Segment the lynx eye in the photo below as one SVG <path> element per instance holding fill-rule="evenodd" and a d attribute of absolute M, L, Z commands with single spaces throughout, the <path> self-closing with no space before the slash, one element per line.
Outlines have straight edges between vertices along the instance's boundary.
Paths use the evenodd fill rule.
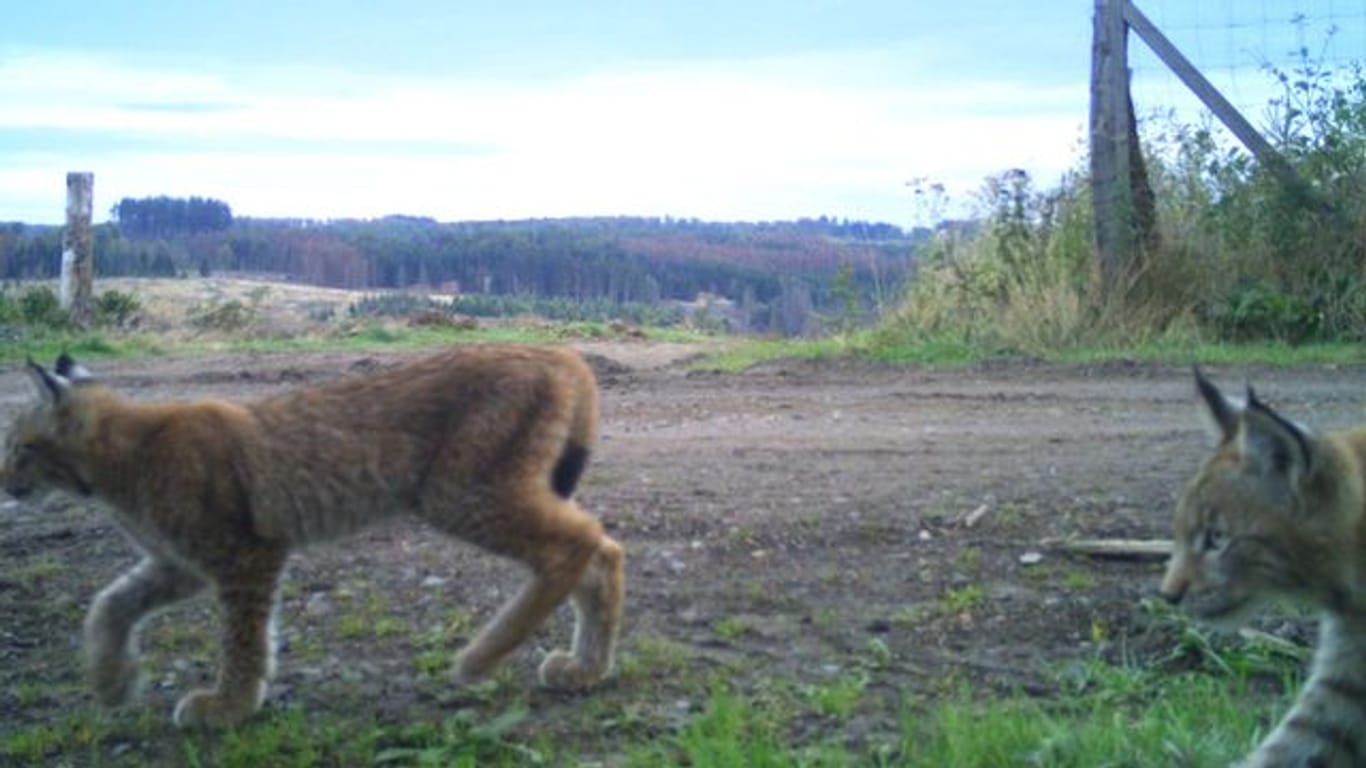
<path fill-rule="evenodd" d="M 1221 530 L 1211 527 L 1206 527 L 1203 531 L 1200 538 L 1200 550 L 1207 552 L 1218 551 L 1223 549 L 1227 543 L 1227 535 Z"/>

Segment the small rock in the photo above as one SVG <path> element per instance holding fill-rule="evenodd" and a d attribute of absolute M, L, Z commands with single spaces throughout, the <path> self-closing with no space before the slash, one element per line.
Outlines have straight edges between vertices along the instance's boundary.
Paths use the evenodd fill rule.
<path fill-rule="evenodd" d="M 918 533 L 917 537 L 919 541 L 926 542 L 930 541 L 932 539 L 932 535 L 926 530 L 922 530 Z"/>
<path fill-rule="evenodd" d="M 866 631 L 877 634 L 885 634 L 891 631 L 892 626 L 889 620 L 879 618 L 868 622 L 865 626 Z"/>
<path fill-rule="evenodd" d="M 323 592 L 315 592 L 309 596 L 305 604 L 304 609 L 305 614 L 312 616 L 323 616 L 329 614 L 333 609 L 332 603 L 327 594 Z"/>
<path fill-rule="evenodd" d="M 434 575 L 431 575 L 424 578 L 421 582 L 421 587 L 426 588 L 435 588 L 443 586 L 448 580 L 447 578 Z"/>
<path fill-rule="evenodd" d="M 1043 559 L 1043 554 L 1036 551 L 1028 551 L 1019 556 L 1019 562 L 1023 565 L 1030 566 L 1039 564 Z"/>
<path fill-rule="evenodd" d="M 706 622 L 706 616 L 702 611 L 695 607 L 690 607 L 678 612 L 679 619 L 688 624 L 696 624 Z"/>

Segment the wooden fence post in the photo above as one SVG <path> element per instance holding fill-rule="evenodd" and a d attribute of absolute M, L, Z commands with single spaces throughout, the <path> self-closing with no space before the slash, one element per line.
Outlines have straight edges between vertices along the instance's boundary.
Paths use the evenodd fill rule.
<path fill-rule="evenodd" d="M 69 172 L 67 176 L 66 226 L 63 232 L 60 289 L 61 306 L 68 312 L 73 323 L 80 328 L 87 328 L 93 320 L 92 294 L 93 272 L 93 246 L 92 223 L 93 197 L 93 172 Z"/>
<path fill-rule="evenodd" d="M 1131 134 L 1127 127 L 1129 106 L 1127 55 L 1127 30 L 1123 12 L 1124 0 L 1095 0 L 1090 109 L 1090 162 L 1095 238 L 1102 298 L 1110 298 L 1118 288 L 1126 264 L 1130 264 L 1135 250 L 1134 204 L 1131 182 L 1131 161 L 1135 148 L 1129 146 Z"/>

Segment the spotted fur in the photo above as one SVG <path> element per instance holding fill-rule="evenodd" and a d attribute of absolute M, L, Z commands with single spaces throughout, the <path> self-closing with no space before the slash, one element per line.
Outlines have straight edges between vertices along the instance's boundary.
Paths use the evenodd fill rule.
<path fill-rule="evenodd" d="M 1242 623 L 1270 598 L 1284 598 L 1321 611 L 1319 641 L 1309 677 L 1292 708 L 1242 765 L 1246 768 L 1330 768 L 1366 765 L 1366 572 L 1366 427 L 1320 435 L 1280 415 L 1249 390 L 1243 402 L 1227 398 L 1197 370 L 1195 374 L 1198 396 L 1212 424 L 1218 446 L 1186 488 L 1176 510 L 1172 556 L 1161 586 L 1162 595 L 1204 621 L 1233 627 Z"/>
<path fill-rule="evenodd" d="M 598 401 L 594 376 L 578 355 L 563 349 L 489 345 L 461 347 L 378 374 L 353 377 L 244 404 L 215 400 L 180 403 L 137 403 L 119 396 L 64 354 L 52 370 L 28 363 L 40 397 L 9 431 L 1 477 L 5 491 L 18 498 L 52 488 L 101 501 L 143 551 L 144 560 L 98 593 L 85 620 L 85 649 L 96 697 L 107 705 L 125 702 L 134 692 L 137 675 L 136 626 L 153 611 L 210 590 L 222 605 L 221 667 L 215 687 L 188 693 L 174 710 L 176 724 L 220 726 L 240 722 L 260 708 L 273 665 L 272 633 L 280 576 L 289 552 L 311 542 L 340 537 L 400 513 L 416 514 L 437 530 L 526 564 L 533 576 L 456 658 L 456 681 L 477 680 L 522 643 L 566 597 L 577 615 L 572 650 L 552 652 L 539 667 L 542 684 L 561 689 L 586 689 L 610 673 L 623 596 L 623 550 L 570 498 L 597 433 Z"/>

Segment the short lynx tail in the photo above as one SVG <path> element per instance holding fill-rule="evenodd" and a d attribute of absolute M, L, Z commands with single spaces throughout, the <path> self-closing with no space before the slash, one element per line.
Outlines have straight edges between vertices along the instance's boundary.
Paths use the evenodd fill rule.
<path fill-rule="evenodd" d="M 552 486 L 555 493 L 565 500 L 571 498 L 588 462 L 590 451 L 584 446 L 571 442 L 566 445 L 552 472 Z"/>
<path fill-rule="evenodd" d="M 590 373 L 585 370 L 585 375 L 590 378 L 584 393 L 573 403 L 568 439 L 552 471 L 551 481 L 554 492 L 563 499 L 569 500 L 573 495 L 589 460 L 591 446 L 596 442 L 598 426 L 599 410 L 596 384 L 592 382 Z"/>

